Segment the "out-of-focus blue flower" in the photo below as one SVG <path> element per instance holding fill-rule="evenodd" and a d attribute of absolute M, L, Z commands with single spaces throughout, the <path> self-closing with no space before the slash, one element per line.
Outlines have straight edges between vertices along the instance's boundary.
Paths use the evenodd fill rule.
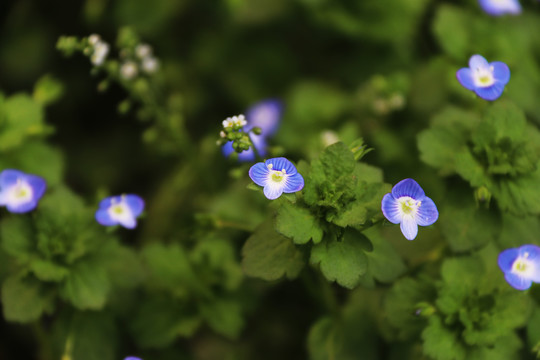
<path fill-rule="evenodd" d="M 430 198 L 425 196 L 424 191 L 414 179 L 404 179 L 394 186 L 391 193 L 386 194 L 382 199 L 381 208 L 384 215 L 389 221 L 395 224 L 399 224 L 402 232 L 406 239 L 410 240 L 414 240 L 418 232 L 418 225 L 423 226 L 428 226 L 433 224 L 438 218 L 438 211 L 436 206 Z"/>
<path fill-rule="evenodd" d="M 264 163 L 260 162 L 252 166 L 249 171 L 250 178 L 258 185 L 264 187 L 264 194 L 268 199 L 273 200 L 279 198 L 284 193 L 293 193 L 301 190 L 304 186 L 304 180 L 301 174 L 298 173 L 296 168 L 290 161 L 283 157 L 267 159 Z"/>
<path fill-rule="evenodd" d="M 41 197 L 43 196 L 46 189 L 46 181 L 42 178 L 36 175 L 26 174 L 18 170 L 7 169 L 0 172 L 0 206 L 6 206 L 7 210 L 12 213 L 25 213 L 35 209 Z"/>
<path fill-rule="evenodd" d="M 513 287 L 518 290 L 525 290 L 531 287 L 532 282 L 540 283 L 540 247 L 533 245 L 524 245 L 518 248 L 506 249 L 499 254 L 498 260 L 498 264 L 505 276 L 506 281 Z"/>
<path fill-rule="evenodd" d="M 142 359 L 137 357 L 130 356 L 128 357 L 127 357 L 123 360 L 142 360 Z"/>
<path fill-rule="evenodd" d="M 493 16 L 501 16 L 507 14 L 511 14 L 516 15 L 521 13 L 522 9 L 520 4 L 518 0 L 479 0 L 479 4 L 486 13 Z"/>
<path fill-rule="evenodd" d="M 510 71 L 508 67 L 505 63 L 496 61 L 494 62 L 488 63 L 486 59 L 480 55 L 473 55 L 469 61 L 469 68 L 461 68 L 456 74 L 458 80 L 466 89 L 474 91 L 478 96 L 486 100 L 492 101 L 498 98 L 502 93 L 506 84 L 509 82 L 510 76 Z"/>
<path fill-rule="evenodd" d="M 277 99 L 267 99 L 259 102 L 248 108 L 245 116 L 247 123 L 244 127 L 245 133 L 258 126 L 262 131 L 261 135 L 257 135 L 253 133 L 249 134 L 250 138 L 260 157 L 266 156 L 267 140 L 269 137 L 273 136 L 279 127 L 283 111 L 283 104 L 281 100 Z M 245 162 L 253 161 L 256 159 L 255 152 L 251 149 L 238 153 L 238 161 Z M 222 148 L 222 153 L 227 158 L 234 150 L 232 146 L 232 141 L 228 141 Z"/>
<path fill-rule="evenodd" d="M 123 195 L 107 197 L 101 201 L 95 215 L 96 220 L 102 225 L 107 226 L 111 226 L 119 224 L 125 228 L 132 229 L 136 227 L 137 223 L 136 218 L 142 213 L 145 205 L 143 199 L 137 195 L 133 194 L 125 194 Z"/>
<path fill-rule="evenodd" d="M 279 126 L 283 111 L 283 102 L 278 99 L 267 99 L 250 106 L 246 112 L 246 118 L 248 122 L 248 129 L 255 127 L 261 128 L 262 132 L 262 136 L 267 137 L 273 136 L 279 127 Z"/>

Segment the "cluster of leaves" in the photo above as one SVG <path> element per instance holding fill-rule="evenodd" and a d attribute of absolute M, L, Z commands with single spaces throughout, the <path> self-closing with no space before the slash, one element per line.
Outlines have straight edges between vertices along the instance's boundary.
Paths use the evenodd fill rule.
<path fill-rule="evenodd" d="M 352 151 L 341 141 L 325 149 L 320 156 L 309 164 L 300 162 L 297 169 L 305 176 L 305 188 L 301 194 L 288 196 L 275 206 L 275 218 L 261 225 L 247 241 L 243 249 L 243 266 L 248 275 L 274 281 L 284 275 L 291 279 L 299 275 L 308 257 L 310 264 L 320 267 L 322 274 L 330 281 L 335 281 L 342 286 L 351 289 L 361 283 L 373 285 L 374 278 L 383 281 L 390 281 L 401 273 L 404 267 L 399 257 L 391 247 L 379 238 L 376 231 L 361 232 L 382 219 L 380 208 L 380 198 L 390 190 L 390 185 L 384 183 L 379 169 L 357 161 Z M 386 267 L 381 265 L 386 262 L 393 265 Z"/>

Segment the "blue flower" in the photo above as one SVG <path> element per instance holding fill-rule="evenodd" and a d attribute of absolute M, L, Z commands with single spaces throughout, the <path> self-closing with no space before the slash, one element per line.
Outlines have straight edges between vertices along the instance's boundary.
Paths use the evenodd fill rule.
<path fill-rule="evenodd" d="M 518 290 L 525 290 L 531 287 L 532 282 L 540 283 L 540 247 L 533 245 L 524 245 L 518 248 L 506 249 L 499 254 L 498 260 L 498 264 L 505 276 L 506 281 L 513 287 Z"/>
<path fill-rule="evenodd" d="M 479 3 L 483 10 L 490 15 L 495 16 L 499 16 L 507 14 L 511 14 L 516 15 L 521 13 L 521 6 L 518 0 L 479 0 Z"/>
<path fill-rule="evenodd" d="M 36 175 L 26 174 L 20 171 L 11 169 L 6 169 L 0 173 L 0 206 L 6 206 L 7 210 L 12 213 L 25 213 L 35 209 L 39 201 L 44 194 L 46 187 L 46 181 L 42 178 Z"/>
<path fill-rule="evenodd" d="M 423 226 L 428 226 L 433 224 L 438 218 L 438 211 L 436 206 L 430 198 L 425 196 L 424 191 L 414 179 L 406 179 L 401 181 L 393 187 L 392 192 L 385 195 L 382 200 L 381 208 L 384 215 L 389 221 L 395 224 L 399 224 L 402 232 L 406 239 L 410 240 L 414 240 L 418 232 L 418 225 Z"/>
<path fill-rule="evenodd" d="M 107 226 L 111 226 L 119 224 L 126 228 L 131 229 L 135 228 L 137 224 L 136 218 L 142 213 L 145 205 L 143 199 L 137 195 L 131 194 L 114 196 L 103 199 L 100 203 L 95 215 L 96 220 L 102 225 Z"/>
<path fill-rule="evenodd" d="M 127 357 L 123 360 L 142 360 L 142 359 L 137 357 L 130 356 L 128 357 Z"/>
<path fill-rule="evenodd" d="M 252 166 L 249 171 L 250 178 L 258 185 L 264 187 L 264 194 L 268 199 L 272 200 L 276 199 L 282 195 L 282 193 L 293 193 L 301 190 L 304 186 L 304 180 L 301 174 L 298 173 L 294 165 L 284 157 L 267 159 L 264 163 L 260 162 Z"/>
<path fill-rule="evenodd" d="M 243 129 L 247 132 L 256 127 L 261 128 L 263 134 L 259 135 L 251 133 L 249 135 L 254 146 L 260 157 L 266 156 L 267 138 L 273 136 L 277 130 L 279 126 L 283 111 L 283 102 L 277 99 L 267 99 L 259 102 L 248 108 L 246 112 L 247 125 Z M 238 154 L 238 161 L 245 162 L 254 161 L 256 158 L 254 150 L 251 147 L 249 150 L 243 151 Z M 234 152 L 232 145 L 232 141 L 228 141 L 222 148 L 223 155 L 227 157 Z"/>
<path fill-rule="evenodd" d="M 486 100 L 492 101 L 498 98 L 502 93 L 506 84 L 509 82 L 510 76 L 510 71 L 507 65 L 502 62 L 494 62 L 488 63 L 486 59 L 480 55 L 473 55 L 469 61 L 469 68 L 461 68 L 456 74 L 458 80 L 466 89 L 474 91 L 478 96 Z"/>

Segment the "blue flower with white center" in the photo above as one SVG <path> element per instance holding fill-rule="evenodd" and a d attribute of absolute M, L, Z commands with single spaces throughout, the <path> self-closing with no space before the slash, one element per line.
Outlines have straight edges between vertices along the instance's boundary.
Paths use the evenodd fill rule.
<path fill-rule="evenodd" d="M 501 16 L 507 14 L 517 15 L 521 13 L 521 6 L 518 0 L 479 0 L 479 4 L 486 13 L 493 16 Z"/>
<path fill-rule="evenodd" d="M 528 244 L 517 248 L 506 249 L 499 254 L 498 260 L 498 264 L 505 276 L 506 281 L 513 287 L 518 290 L 525 290 L 531 287 L 533 281 L 536 283 L 540 282 L 540 247 Z"/>
<path fill-rule="evenodd" d="M 142 359 L 137 357 L 130 356 L 128 357 L 127 357 L 123 360 L 142 360 Z"/>
<path fill-rule="evenodd" d="M 284 193 L 293 193 L 301 190 L 304 186 L 304 180 L 301 174 L 298 173 L 296 168 L 290 161 L 283 157 L 267 159 L 264 163 L 260 162 L 252 166 L 249 171 L 250 178 L 258 185 L 264 187 L 263 193 L 268 199 L 273 200 L 279 198 Z"/>
<path fill-rule="evenodd" d="M 142 213 L 145 205 L 143 199 L 137 195 L 131 194 L 126 194 L 122 195 L 108 197 L 102 200 L 99 205 L 99 208 L 96 212 L 95 217 L 98 223 L 105 226 L 109 226 L 120 225 L 126 228 L 131 229 L 135 228 L 137 224 L 136 218 Z"/>
<path fill-rule="evenodd" d="M 39 201 L 44 194 L 46 187 L 46 181 L 42 178 L 36 175 L 26 174 L 20 171 L 11 169 L 5 169 L 0 174 L 0 206 L 6 206 L 7 210 L 12 213 L 25 213 L 35 209 Z"/>
<path fill-rule="evenodd" d="M 432 200 L 426 196 L 423 190 L 415 180 L 411 179 L 405 179 L 396 184 L 393 188 L 391 193 L 386 194 L 382 200 L 381 208 L 384 215 L 389 221 L 395 224 L 399 224 L 402 232 L 406 239 L 410 240 L 414 240 L 418 232 L 418 225 L 423 226 L 429 226 L 436 222 L 439 214 L 436 206 Z"/>
<path fill-rule="evenodd" d="M 496 61 L 494 62 L 488 63 L 486 59 L 480 55 L 473 55 L 469 61 L 469 68 L 461 68 L 456 74 L 458 81 L 467 89 L 475 92 L 480 97 L 486 100 L 492 101 L 498 98 L 502 93 L 506 84 L 509 82 L 510 76 L 510 71 L 508 67 L 505 63 Z"/>

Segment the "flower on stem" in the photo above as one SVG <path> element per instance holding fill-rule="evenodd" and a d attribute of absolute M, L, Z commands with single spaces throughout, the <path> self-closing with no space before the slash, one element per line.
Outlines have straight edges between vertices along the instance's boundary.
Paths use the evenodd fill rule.
<path fill-rule="evenodd" d="M 241 115 L 226 118 L 222 123 L 224 129 L 228 131 L 237 131 L 244 127 L 247 123 L 247 122 L 244 115 L 240 114 Z"/>
<path fill-rule="evenodd" d="M 521 13 L 521 6 L 518 0 L 479 0 L 479 4 L 486 13 L 493 16 L 501 16 L 507 14 L 517 15 Z"/>
<path fill-rule="evenodd" d="M 513 287 L 518 290 L 525 290 L 531 287 L 533 281 L 536 283 L 540 282 L 540 247 L 529 244 L 516 248 L 506 249 L 499 254 L 498 259 L 498 264 L 505 276 L 506 281 Z"/>
<path fill-rule="evenodd" d="M 44 194 L 46 187 L 46 181 L 42 178 L 36 175 L 26 174 L 20 171 L 11 169 L 5 169 L 0 174 L 0 206 L 6 206 L 7 210 L 12 213 L 25 213 L 35 209 L 39 201 Z"/>
<path fill-rule="evenodd" d="M 110 47 L 109 44 L 102 40 L 98 34 L 93 34 L 88 37 L 88 42 L 90 46 L 90 60 L 94 66 L 101 66 L 104 62 L 109 52 Z"/>
<path fill-rule="evenodd" d="M 126 228 L 131 229 L 135 228 L 137 224 L 136 218 L 142 213 L 145 205 L 143 199 L 137 195 L 133 194 L 123 194 L 123 195 L 107 197 L 100 202 L 99 207 L 95 214 L 95 217 L 98 223 L 105 226 L 113 226 L 119 224 Z"/>
<path fill-rule="evenodd" d="M 301 190 L 304 186 L 304 180 L 301 174 L 298 173 L 296 168 L 290 161 L 283 157 L 279 157 L 266 160 L 264 163 L 260 162 L 252 166 L 249 171 L 250 178 L 258 185 L 264 187 L 263 193 L 268 199 L 273 200 L 279 198 L 284 193 L 293 193 Z"/>
<path fill-rule="evenodd" d="M 136 77 L 138 73 L 138 68 L 136 63 L 132 61 L 127 61 L 121 65 L 120 72 L 121 77 L 126 80 L 130 80 Z"/>
<path fill-rule="evenodd" d="M 414 240 L 418 232 L 418 225 L 423 226 L 429 226 L 436 222 L 438 218 L 438 211 L 436 206 L 430 198 L 425 196 L 424 191 L 414 179 L 404 179 L 394 186 L 391 193 L 386 194 L 382 199 L 381 208 L 384 215 L 389 221 L 395 224 L 400 224 L 401 231 L 407 240 Z"/>
<path fill-rule="evenodd" d="M 462 86 L 469 90 L 473 91 L 480 97 L 486 100 L 492 101 L 498 98 L 502 93 L 506 84 L 509 82 L 510 76 L 510 71 L 508 67 L 505 63 L 499 61 L 488 63 L 486 59 L 480 55 L 473 55 L 469 61 L 469 68 L 461 68 L 456 74 L 458 80 Z"/>

